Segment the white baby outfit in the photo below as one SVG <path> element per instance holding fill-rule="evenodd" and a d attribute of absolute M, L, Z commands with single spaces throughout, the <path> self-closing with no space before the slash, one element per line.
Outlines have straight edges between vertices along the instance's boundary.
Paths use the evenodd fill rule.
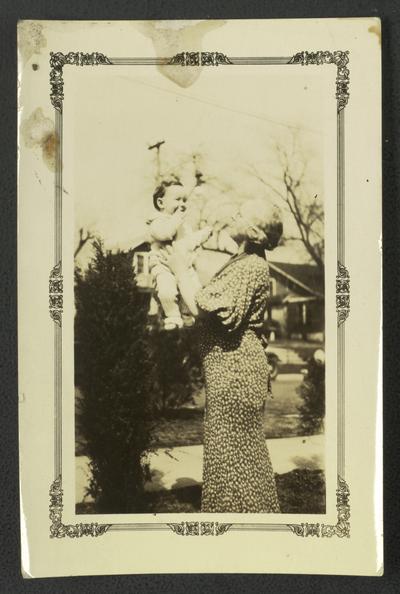
<path fill-rule="evenodd" d="M 160 213 L 148 223 L 151 247 L 150 256 L 150 270 L 155 279 L 157 295 L 165 315 L 164 324 L 165 330 L 183 326 L 182 316 L 178 301 L 179 292 L 176 278 L 169 268 L 163 261 L 163 252 L 168 245 L 178 242 L 191 253 L 209 237 L 209 229 L 194 231 L 182 221 L 183 215 L 178 211 L 173 214 Z M 188 272 L 196 286 L 201 287 L 196 272 L 192 265 Z"/>

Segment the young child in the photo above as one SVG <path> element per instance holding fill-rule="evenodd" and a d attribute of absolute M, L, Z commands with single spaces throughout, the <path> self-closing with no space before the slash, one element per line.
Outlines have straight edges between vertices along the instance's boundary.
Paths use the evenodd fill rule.
<path fill-rule="evenodd" d="M 174 275 L 163 261 L 163 250 L 174 242 L 180 242 L 189 252 L 193 252 L 198 247 L 207 240 L 211 232 L 211 228 L 207 227 L 195 232 L 184 222 L 187 198 L 182 184 L 176 177 L 162 181 L 155 191 L 153 197 L 154 206 L 159 214 L 148 222 L 148 228 L 151 246 L 150 259 L 150 270 L 155 279 L 157 294 L 165 315 L 164 328 L 168 330 L 183 326 L 182 314 L 178 302 L 178 290 L 177 281 Z M 193 266 L 190 270 L 194 283 L 201 287 Z"/>

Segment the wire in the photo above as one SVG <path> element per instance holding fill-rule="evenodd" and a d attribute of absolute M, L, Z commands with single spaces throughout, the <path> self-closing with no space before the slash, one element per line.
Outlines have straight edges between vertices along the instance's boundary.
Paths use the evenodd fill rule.
<path fill-rule="evenodd" d="M 163 92 L 208 105 L 227 111 L 238 114 L 245 115 L 249 117 L 276 125 L 291 129 L 304 130 L 314 134 L 321 135 L 321 132 L 304 126 L 300 126 L 292 125 L 275 120 L 249 112 L 221 105 L 212 101 L 191 95 L 188 95 L 167 89 L 136 79 L 131 79 L 136 83 Z"/>

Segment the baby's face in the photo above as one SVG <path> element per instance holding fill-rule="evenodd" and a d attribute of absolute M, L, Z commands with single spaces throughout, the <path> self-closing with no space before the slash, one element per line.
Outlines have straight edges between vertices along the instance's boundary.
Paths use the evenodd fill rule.
<path fill-rule="evenodd" d="M 187 198 L 186 196 L 184 186 L 173 185 L 166 188 L 165 195 L 161 198 L 158 199 L 158 204 L 161 211 L 167 214 L 173 214 L 177 211 L 182 211 L 182 212 L 186 210 L 186 202 Z"/>

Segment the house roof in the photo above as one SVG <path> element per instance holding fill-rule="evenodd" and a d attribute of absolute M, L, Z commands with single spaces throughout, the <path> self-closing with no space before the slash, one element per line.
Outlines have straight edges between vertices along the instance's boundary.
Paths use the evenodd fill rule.
<path fill-rule="evenodd" d="M 131 249 L 134 251 L 147 251 L 150 249 L 150 245 L 148 239 L 145 235 L 142 235 L 132 240 Z"/>
<path fill-rule="evenodd" d="M 324 276 L 316 266 L 311 264 L 299 264 L 276 262 L 269 262 L 270 269 L 275 272 L 284 276 L 289 280 L 314 296 L 323 297 L 324 285 Z"/>

